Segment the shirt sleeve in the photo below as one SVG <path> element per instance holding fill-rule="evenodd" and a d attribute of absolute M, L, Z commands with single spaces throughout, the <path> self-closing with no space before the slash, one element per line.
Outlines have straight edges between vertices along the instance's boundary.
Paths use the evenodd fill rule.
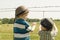
<path fill-rule="evenodd" d="M 29 31 L 34 31 L 36 26 L 35 25 L 31 27 L 30 25 L 27 29 Z"/>

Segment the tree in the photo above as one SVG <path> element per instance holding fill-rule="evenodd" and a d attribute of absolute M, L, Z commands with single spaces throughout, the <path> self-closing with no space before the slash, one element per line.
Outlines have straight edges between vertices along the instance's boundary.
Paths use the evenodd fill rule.
<path fill-rule="evenodd" d="M 2 22 L 1 20 L 3 19 L 0 19 L 0 24 L 1 26 Z"/>
<path fill-rule="evenodd" d="M 7 23 L 12 24 L 14 23 L 14 18 L 9 19 L 9 22 Z"/>
<path fill-rule="evenodd" d="M 9 20 L 8 18 L 3 18 L 2 21 L 3 24 L 8 24 Z"/>

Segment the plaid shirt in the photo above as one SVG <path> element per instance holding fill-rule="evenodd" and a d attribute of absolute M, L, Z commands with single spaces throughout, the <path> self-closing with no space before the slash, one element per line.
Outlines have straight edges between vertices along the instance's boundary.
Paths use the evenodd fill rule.
<path fill-rule="evenodd" d="M 40 40 L 53 40 L 52 36 L 51 35 L 51 31 L 41 31 L 39 32 L 40 36 Z"/>

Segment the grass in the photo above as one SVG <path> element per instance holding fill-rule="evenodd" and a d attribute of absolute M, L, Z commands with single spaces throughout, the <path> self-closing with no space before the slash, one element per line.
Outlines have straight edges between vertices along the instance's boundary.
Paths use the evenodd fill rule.
<path fill-rule="evenodd" d="M 1 24 L 0 27 L 0 40 L 13 40 L 13 24 Z M 36 30 L 33 31 L 35 32 L 30 32 L 30 36 L 31 40 L 39 40 L 38 31 L 39 23 L 37 21 Z M 55 38 L 55 40 L 59 40 L 60 38 L 60 30 L 59 32 L 60 28 L 60 21 L 55 21 L 56 25 L 58 28 L 58 34 Z"/>

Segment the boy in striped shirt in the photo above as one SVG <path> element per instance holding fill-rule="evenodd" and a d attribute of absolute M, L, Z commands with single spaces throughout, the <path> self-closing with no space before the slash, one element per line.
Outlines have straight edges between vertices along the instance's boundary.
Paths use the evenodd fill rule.
<path fill-rule="evenodd" d="M 15 16 L 14 29 L 14 40 L 30 40 L 29 32 L 33 31 L 35 29 L 36 23 L 33 23 L 32 26 L 34 27 L 30 27 L 29 25 L 30 24 L 26 22 L 27 16 L 29 12 L 29 11 L 26 7 L 22 6 L 19 6 L 15 11 Z"/>

